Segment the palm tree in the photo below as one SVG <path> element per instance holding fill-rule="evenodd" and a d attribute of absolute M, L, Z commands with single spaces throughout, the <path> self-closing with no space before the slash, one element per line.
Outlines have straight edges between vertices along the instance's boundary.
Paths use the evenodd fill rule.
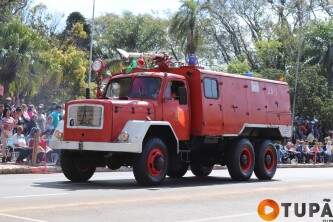
<path fill-rule="evenodd" d="M 184 51 L 186 57 L 191 54 L 195 54 L 197 50 L 199 43 L 200 38 L 199 21 L 199 13 L 201 9 L 201 6 L 199 2 L 195 0 L 181 0 L 182 4 L 178 11 L 172 18 L 171 23 L 169 29 L 169 33 L 176 38 L 177 42 L 180 43 L 181 47 Z"/>

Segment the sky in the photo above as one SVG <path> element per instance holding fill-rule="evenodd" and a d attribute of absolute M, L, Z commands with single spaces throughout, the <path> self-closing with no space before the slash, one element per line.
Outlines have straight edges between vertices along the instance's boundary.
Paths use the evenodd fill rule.
<path fill-rule="evenodd" d="M 156 15 L 161 17 L 165 17 L 166 13 L 175 12 L 179 8 L 180 4 L 179 0 L 96 0 L 95 11 L 95 16 L 102 15 L 108 13 L 113 13 L 120 14 L 124 11 L 130 11 L 135 14 L 148 13 L 152 13 Z M 42 3 L 47 6 L 51 13 L 55 13 L 60 15 L 64 15 L 64 20 L 70 13 L 74 11 L 78 11 L 82 14 L 89 20 L 92 16 L 92 10 L 93 0 L 34 0 L 33 6 L 37 4 Z"/>

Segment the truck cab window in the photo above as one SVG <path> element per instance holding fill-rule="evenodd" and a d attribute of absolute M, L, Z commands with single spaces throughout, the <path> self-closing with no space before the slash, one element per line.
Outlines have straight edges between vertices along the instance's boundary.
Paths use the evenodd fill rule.
<path fill-rule="evenodd" d="M 185 87 L 185 86 L 184 82 L 180 81 L 170 81 L 167 86 L 164 93 L 164 98 L 168 99 L 177 100 L 179 101 L 179 87 Z"/>
<path fill-rule="evenodd" d="M 107 98 L 114 99 L 118 99 L 123 97 L 127 97 L 131 89 L 131 82 L 132 82 L 131 78 L 127 77 L 128 78 L 117 78 L 112 80 L 107 87 L 107 90 L 105 96 Z"/>
<path fill-rule="evenodd" d="M 156 77 L 137 77 L 133 79 L 130 77 L 123 78 L 116 78 L 112 80 L 108 85 L 106 90 L 105 97 L 111 99 L 127 99 L 131 98 L 150 99 L 155 99 L 158 97 L 160 90 L 161 79 Z"/>
<path fill-rule="evenodd" d="M 156 77 L 138 77 L 133 80 L 132 88 L 129 97 L 134 98 L 152 99 L 156 99 L 158 96 L 160 91 L 161 79 Z"/>
<path fill-rule="evenodd" d="M 204 78 L 203 82 L 204 88 L 204 94 L 206 98 L 211 99 L 218 99 L 219 95 L 218 85 L 218 81 L 216 79 L 210 78 Z"/>

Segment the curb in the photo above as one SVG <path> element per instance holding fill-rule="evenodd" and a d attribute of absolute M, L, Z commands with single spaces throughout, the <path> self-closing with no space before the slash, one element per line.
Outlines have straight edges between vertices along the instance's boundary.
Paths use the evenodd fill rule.
<path fill-rule="evenodd" d="M 10 168 L 1 168 L 1 164 L 0 167 L 0 175 L 11 174 L 45 174 L 56 173 L 60 173 L 62 172 L 61 167 L 57 166 L 35 166 L 37 167 L 31 166 L 27 166 L 11 165 Z M 107 168 L 102 168 L 102 167 L 96 169 L 96 172 L 127 172 L 132 171 L 132 169 L 128 167 L 121 167 L 120 169 L 116 170 L 110 170 Z"/>
<path fill-rule="evenodd" d="M 24 166 L 12 165 L 13 168 L 0 168 L 0 175 L 11 174 L 44 174 L 57 173 L 61 173 L 62 171 L 60 167 L 58 166 L 39 166 L 35 167 L 29 166 Z M 278 168 L 333 168 L 333 164 L 278 164 Z M 116 170 L 110 170 L 107 168 L 98 168 L 97 167 L 96 172 L 128 172 L 132 171 L 132 168 L 128 167 L 121 167 L 120 169 Z M 225 166 L 216 166 L 215 165 L 214 170 L 218 170 L 227 169 L 227 167 Z"/>
<path fill-rule="evenodd" d="M 278 164 L 278 168 L 333 168 L 333 164 Z"/>
<path fill-rule="evenodd" d="M 333 168 L 333 164 L 278 164 L 277 168 Z M 227 169 L 227 167 L 225 166 L 216 166 L 215 165 L 214 170 L 224 169 Z"/>

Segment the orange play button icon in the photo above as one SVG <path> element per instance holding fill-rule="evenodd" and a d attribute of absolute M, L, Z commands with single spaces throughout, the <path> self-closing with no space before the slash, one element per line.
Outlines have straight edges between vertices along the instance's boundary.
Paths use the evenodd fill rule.
<path fill-rule="evenodd" d="M 258 214 L 263 220 L 268 221 L 272 221 L 278 217 L 280 209 L 279 210 L 279 205 L 273 200 L 269 199 L 265 199 L 260 202 L 257 209 L 258 213 Z"/>

